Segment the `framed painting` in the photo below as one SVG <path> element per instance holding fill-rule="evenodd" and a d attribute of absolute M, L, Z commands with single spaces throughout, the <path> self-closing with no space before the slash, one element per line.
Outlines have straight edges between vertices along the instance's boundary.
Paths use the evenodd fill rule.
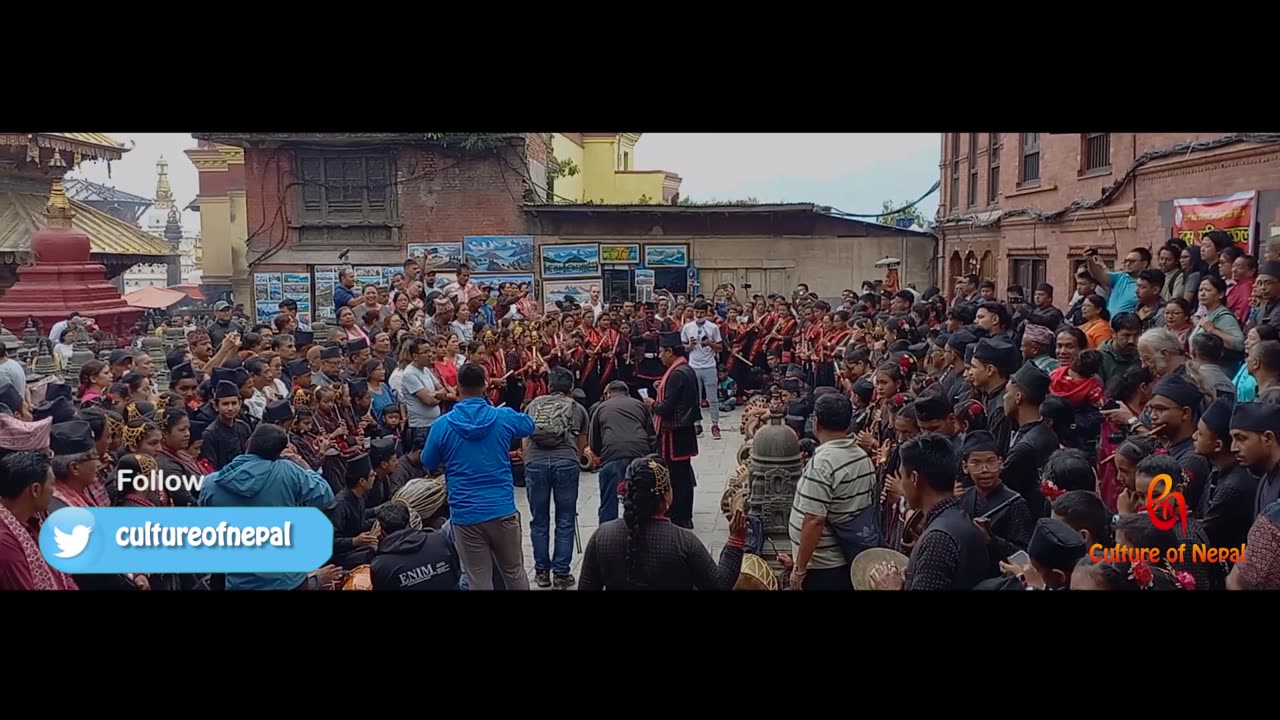
<path fill-rule="evenodd" d="M 646 268 L 683 268 L 689 265 L 688 251 L 688 245 L 645 245 L 644 264 Z"/>
<path fill-rule="evenodd" d="M 533 262 L 533 236 L 465 236 L 463 243 L 464 256 L 473 273 L 529 273 L 534 271 Z"/>
<path fill-rule="evenodd" d="M 441 242 L 437 243 L 417 243 L 408 245 L 408 251 L 409 257 L 417 258 L 422 262 L 424 269 L 441 271 L 443 270 L 456 271 L 463 258 L 463 244 L 459 242 Z"/>
<path fill-rule="evenodd" d="M 604 264 L 638 264 L 640 260 L 640 244 L 600 244 L 600 262 Z"/>
<path fill-rule="evenodd" d="M 566 244 L 546 245 L 540 246 L 540 253 L 543 279 L 600 276 L 600 247 L 594 243 Z"/>
<path fill-rule="evenodd" d="M 543 280 L 541 289 L 544 306 L 544 313 L 558 310 L 554 302 L 564 300 L 571 295 L 580 303 L 586 302 L 590 296 L 589 291 L 591 286 L 600 284 L 600 277 L 571 280 Z"/>

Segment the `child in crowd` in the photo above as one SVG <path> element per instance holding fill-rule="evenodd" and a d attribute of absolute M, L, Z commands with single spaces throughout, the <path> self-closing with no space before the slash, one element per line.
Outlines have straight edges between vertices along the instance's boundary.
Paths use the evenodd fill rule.
<path fill-rule="evenodd" d="M 1020 551 L 1026 550 L 1035 525 L 1029 506 L 1023 497 L 1003 484 L 1001 477 L 1003 462 L 995 437 L 985 429 L 966 433 L 962 447 L 963 472 L 970 477 L 974 484 L 963 491 L 961 505 L 977 526 L 987 543 L 993 573 L 999 563 Z"/>
<path fill-rule="evenodd" d="M 737 384 L 728 374 L 726 367 L 722 365 L 718 367 L 718 384 L 717 393 L 719 401 L 719 412 L 726 413 L 735 409 L 737 405 Z"/>

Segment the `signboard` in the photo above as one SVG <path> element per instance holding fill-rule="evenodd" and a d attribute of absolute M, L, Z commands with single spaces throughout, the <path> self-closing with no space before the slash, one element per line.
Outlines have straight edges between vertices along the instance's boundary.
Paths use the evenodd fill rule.
<path fill-rule="evenodd" d="M 1227 232 L 1243 252 L 1256 255 L 1257 239 L 1255 233 L 1257 206 L 1257 191 L 1247 191 L 1225 196 L 1202 198 L 1174 199 L 1173 235 L 1188 243 L 1197 243 L 1208 232 L 1215 230 Z"/>

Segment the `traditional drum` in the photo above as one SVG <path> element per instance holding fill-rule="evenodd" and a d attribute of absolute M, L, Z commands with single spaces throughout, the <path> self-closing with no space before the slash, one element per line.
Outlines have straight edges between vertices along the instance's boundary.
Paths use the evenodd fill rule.
<path fill-rule="evenodd" d="M 859 553 L 853 560 L 850 571 L 852 583 L 855 590 L 874 590 L 875 588 L 870 578 L 870 572 L 874 567 L 883 562 L 894 564 L 899 568 L 905 570 L 909 561 L 907 556 L 893 550 L 885 548 L 872 548 Z"/>
<path fill-rule="evenodd" d="M 444 480 L 440 478 L 419 478 L 411 480 L 395 494 L 393 499 L 402 500 L 409 506 L 411 510 L 418 514 L 420 523 L 434 516 L 447 499 L 447 492 Z"/>
<path fill-rule="evenodd" d="M 341 589 L 345 591 L 372 591 L 373 587 L 371 577 L 371 565 L 366 564 L 358 566 L 350 571 L 343 582 Z"/>
<path fill-rule="evenodd" d="M 778 590 L 778 582 L 776 577 L 766 561 L 758 555 L 744 553 L 739 577 L 733 589 L 738 590 Z"/>

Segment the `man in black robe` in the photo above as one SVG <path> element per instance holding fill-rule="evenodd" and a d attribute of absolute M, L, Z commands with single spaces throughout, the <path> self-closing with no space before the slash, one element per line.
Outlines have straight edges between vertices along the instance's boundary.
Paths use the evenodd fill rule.
<path fill-rule="evenodd" d="M 347 358 L 346 368 L 340 373 L 340 380 L 349 383 L 354 380 L 361 378 L 365 362 L 372 356 L 368 341 L 362 338 L 345 342 L 344 350 Z"/>
<path fill-rule="evenodd" d="M 367 516 L 365 499 L 374 485 L 374 477 L 369 454 L 363 454 L 347 459 L 345 486 L 337 495 L 334 507 L 330 510 L 330 518 L 334 529 L 333 556 L 330 562 L 348 570 L 371 561 L 377 549 L 378 538 L 372 531 L 373 520 Z"/>
<path fill-rule="evenodd" d="M 1214 547 L 1233 547 L 1244 543 L 1254 516 L 1254 502 L 1259 480 L 1243 466 L 1238 464 L 1231 450 L 1230 419 L 1236 403 L 1230 399 L 1224 398 L 1214 401 L 1201 417 L 1193 440 L 1196 453 L 1205 457 L 1212 464 L 1206 491 L 1202 497 L 1203 511 L 1197 509 L 1197 516 L 1202 518 L 1200 528 L 1205 544 Z"/>
<path fill-rule="evenodd" d="M 170 391 L 180 395 L 189 408 L 192 403 L 198 402 L 197 391 L 199 384 L 193 364 L 186 362 L 173 367 L 170 371 L 169 380 L 169 387 Z"/>
<path fill-rule="evenodd" d="M 964 358 L 966 349 L 971 345 L 977 342 L 977 337 L 965 330 L 961 330 L 947 337 L 944 355 L 946 366 L 937 383 L 937 390 L 953 407 L 961 401 L 962 394 L 967 397 L 967 388 L 964 378 L 965 363 Z"/>
<path fill-rule="evenodd" d="M 692 529 L 694 490 L 696 483 L 691 461 L 698 453 L 696 427 L 701 421 L 699 388 L 696 373 L 687 365 L 686 352 L 679 331 L 660 334 L 660 358 L 667 369 L 657 384 L 655 394 L 646 401 L 653 414 L 658 437 L 659 453 L 670 469 L 672 478 L 673 501 L 667 515 L 674 525 Z"/>
<path fill-rule="evenodd" d="M 655 317 L 656 303 L 647 302 L 642 305 L 642 317 L 630 323 L 630 338 L 634 369 L 631 381 L 631 387 L 635 397 L 639 398 L 639 390 L 644 388 L 649 396 L 654 395 L 654 384 L 666 372 L 660 356 L 659 335 L 665 332 L 671 332 L 677 329 L 671 318 L 659 319 Z"/>
<path fill-rule="evenodd" d="M 397 453 L 397 440 L 391 437 L 371 439 L 369 450 L 370 461 L 374 471 L 375 477 L 374 484 L 365 499 L 367 507 L 371 509 L 376 508 L 391 499 L 392 495 L 390 478 L 395 473 L 398 464 Z"/>
<path fill-rule="evenodd" d="M 1280 499 L 1280 405 L 1252 402 L 1238 404 L 1233 412 L 1230 425 L 1233 452 L 1260 480 L 1255 494 L 1252 520 L 1256 519 L 1268 505 Z"/>
<path fill-rule="evenodd" d="M 1145 410 L 1150 412 L 1153 433 L 1167 450 L 1169 456 L 1175 459 L 1185 476 L 1184 487 L 1185 501 L 1189 510 L 1200 510 L 1208 507 L 1201 502 L 1207 493 L 1207 484 L 1211 468 L 1207 459 L 1196 453 L 1193 439 L 1198 423 L 1203 396 L 1199 388 L 1184 376 L 1170 373 L 1161 378 L 1154 386 L 1151 399 Z"/>
<path fill-rule="evenodd" d="M 1009 421 L 1017 424 L 1018 428 L 1011 438 L 1001 474 L 1004 483 L 1017 492 L 1026 500 L 1034 518 L 1046 517 L 1050 513 L 1039 489 L 1040 472 L 1050 456 L 1060 447 L 1056 433 L 1042 422 L 1039 407 L 1049 393 L 1049 376 L 1029 360 L 1009 380 L 1003 399 L 1004 412 Z"/>
<path fill-rule="evenodd" d="M 215 470 L 220 470 L 228 464 L 237 456 L 244 453 L 251 430 L 249 426 L 240 416 L 241 411 L 240 390 L 233 382 L 224 380 L 217 383 L 214 390 L 217 413 L 216 420 L 210 424 L 204 432 L 201 456 L 209 461 Z"/>
<path fill-rule="evenodd" d="M 1025 498 L 1005 485 L 1001 480 L 1002 459 L 997 452 L 995 439 L 988 431 L 980 430 L 966 434 L 963 444 L 964 472 L 973 480 L 973 486 L 966 489 L 961 498 L 961 505 L 987 540 L 992 575 L 998 570 L 998 564 L 1021 550 L 1026 550 L 1035 522 Z"/>
<path fill-rule="evenodd" d="M 974 388 L 973 398 L 983 402 L 988 422 L 988 429 L 996 439 L 1000 455 L 1007 457 L 1010 445 L 1011 425 L 1004 408 L 1004 397 L 1009 376 L 1018 363 L 1018 351 L 1009 343 L 1001 339 L 983 338 L 974 347 L 970 370 Z"/>

